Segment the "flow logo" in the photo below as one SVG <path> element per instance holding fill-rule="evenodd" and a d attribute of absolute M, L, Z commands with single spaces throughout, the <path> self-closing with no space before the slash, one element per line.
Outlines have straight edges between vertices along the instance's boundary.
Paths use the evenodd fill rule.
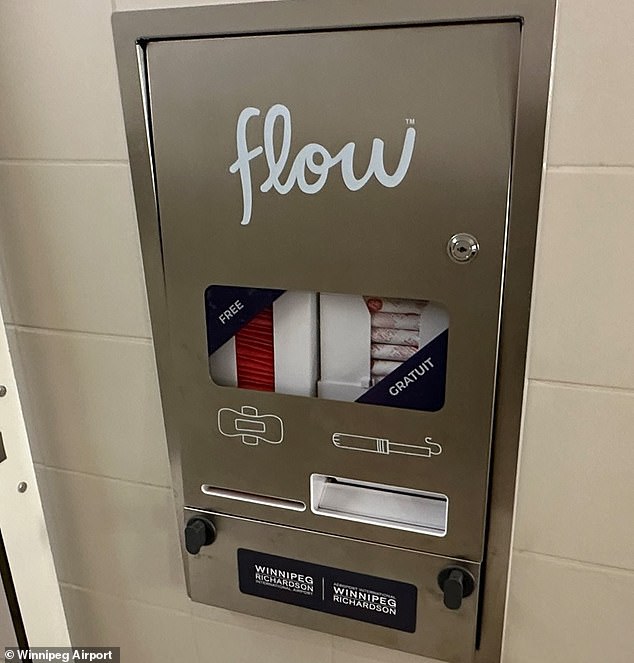
<path fill-rule="evenodd" d="M 348 141 L 335 155 L 331 155 L 327 149 L 318 143 L 310 143 L 301 148 L 294 159 L 285 182 L 280 179 L 289 159 L 292 133 L 290 110 L 284 104 L 275 104 L 267 111 L 264 122 L 263 144 L 249 150 L 246 134 L 249 120 L 260 115 L 260 108 L 246 107 L 238 117 L 236 132 L 237 159 L 229 168 L 230 174 L 240 173 L 243 197 L 243 213 L 241 225 L 249 225 L 252 214 L 252 184 L 250 162 L 264 153 L 270 174 L 259 187 L 264 194 L 272 189 L 283 195 L 289 193 L 295 185 L 305 194 L 316 194 L 324 187 L 331 169 L 339 164 L 344 185 L 351 191 L 358 191 L 374 176 L 381 185 L 390 188 L 398 186 L 407 174 L 411 162 L 416 136 L 416 129 L 410 125 L 406 130 L 398 166 L 392 175 L 386 172 L 384 161 L 384 141 L 378 137 L 373 139 L 369 164 L 364 174 L 358 179 L 354 172 L 354 155 L 357 144 Z M 281 150 L 276 154 L 274 142 L 274 128 L 278 119 L 283 123 Z M 307 172 L 312 174 L 314 181 L 307 181 Z"/>

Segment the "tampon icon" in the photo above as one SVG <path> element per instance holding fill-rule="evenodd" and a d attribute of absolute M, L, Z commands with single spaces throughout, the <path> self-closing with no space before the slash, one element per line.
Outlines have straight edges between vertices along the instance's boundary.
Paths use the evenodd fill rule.
<path fill-rule="evenodd" d="M 424 445 L 414 445 L 391 441 L 389 439 L 349 434 L 336 432 L 332 436 L 332 442 L 336 447 L 348 450 L 361 451 L 388 455 L 389 454 L 398 454 L 425 457 L 427 458 L 442 454 L 442 446 L 434 441 L 431 437 L 426 437 Z"/>

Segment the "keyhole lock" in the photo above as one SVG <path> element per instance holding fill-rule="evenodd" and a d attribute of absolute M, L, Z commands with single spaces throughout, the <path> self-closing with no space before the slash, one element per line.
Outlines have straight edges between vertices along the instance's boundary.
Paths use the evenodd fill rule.
<path fill-rule="evenodd" d="M 475 588 L 475 581 L 471 573 L 463 568 L 455 566 L 446 568 L 441 571 L 438 577 L 438 584 L 443 593 L 443 600 L 445 607 L 451 610 L 457 610 L 461 607 L 463 598 L 470 596 L 473 592 Z"/>
<path fill-rule="evenodd" d="M 466 233 L 457 233 L 451 237 L 447 245 L 447 251 L 450 258 L 454 261 L 460 263 L 465 263 L 474 259 L 479 251 L 479 244 L 477 240 L 473 235 Z"/>

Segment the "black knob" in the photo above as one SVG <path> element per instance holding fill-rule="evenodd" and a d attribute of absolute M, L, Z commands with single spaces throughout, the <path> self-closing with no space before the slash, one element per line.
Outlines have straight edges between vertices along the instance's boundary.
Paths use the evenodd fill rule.
<path fill-rule="evenodd" d="M 473 592 L 475 587 L 475 582 L 473 577 L 469 571 L 459 567 L 449 567 L 440 572 L 438 579 L 438 584 L 443 593 L 443 601 L 445 606 L 451 610 L 457 610 L 461 607 L 463 598 L 470 596 Z"/>
<path fill-rule="evenodd" d="M 216 539 L 216 531 L 212 522 L 202 517 L 197 516 L 190 519 L 187 523 L 185 529 L 185 546 L 187 551 L 193 555 L 197 555 L 202 547 L 209 545 Z"/>

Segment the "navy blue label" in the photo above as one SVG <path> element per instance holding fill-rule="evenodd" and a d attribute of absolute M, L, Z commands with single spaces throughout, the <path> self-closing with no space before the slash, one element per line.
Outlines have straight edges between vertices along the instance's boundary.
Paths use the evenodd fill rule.
<path fill-rule="evenodd" d="M 209 356 L 230 339 L 259 313 L 269 306 L 285 292 L 285 290 L 212 285 L 208 287 L 205 293 L 208 352 Z"/>
<path fill-rule="evenodd" d="M 413 633 L 416 628 L 417 587 L 410 584 L 244 549 L 239 549 L 237 553 L 240 592 L 247 594 L 399 630 Z"/>
<path fill-rule="evenodd" d="M 448 330 L 446 330 L 418 351 L 409 359 L 357 399 L 357 402 L 370 404 L 429 411 L 436 411 L 442 408 L 445 398 L 446 369 L 448 338 Z"/>

